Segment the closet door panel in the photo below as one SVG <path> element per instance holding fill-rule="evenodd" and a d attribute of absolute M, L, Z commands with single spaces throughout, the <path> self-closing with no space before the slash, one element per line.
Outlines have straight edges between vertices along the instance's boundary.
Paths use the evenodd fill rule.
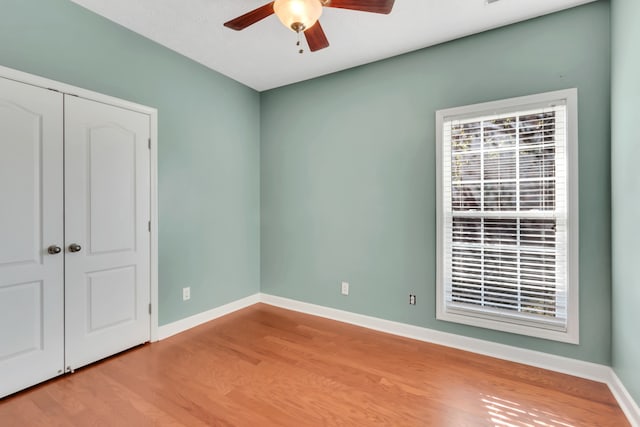
<path fill-rule="evenodd" d="M 56 92 L 0 78 L 0 379 L 0 397 L 4 396 L 62 373 L 64 365 L 63 298 L 63 253 L 55 253 L 55 248 L 63 248 L 63 96 Z M 49 246 L 54 253 L 48 253 Z"/>
<path fill-rule="evenodd" d="M 150 235 L 147 224 L 150 216 L 149 133 L 149 116 L 140 113 L 76 97 L 65 96 L 65 176 L 66 284 L 66 364 L 74 369 L 149 340 L 150 334 L 150 316 L 148 310 L 150 299 L 149 265 Z"/>
<path fill-rule="evenodd" d="M 104 126 L 96 129 L 91 129 L 87 144 L 87 148 L 89 152 L 88 165 L 89 214 L 90 224 L 88 250 L 94 255 L 110 252 L 127 252 L 135 249 L 136 208 L 135 204 L 136 196 L 136 133 L 113 124 L 109 127 Z"/>

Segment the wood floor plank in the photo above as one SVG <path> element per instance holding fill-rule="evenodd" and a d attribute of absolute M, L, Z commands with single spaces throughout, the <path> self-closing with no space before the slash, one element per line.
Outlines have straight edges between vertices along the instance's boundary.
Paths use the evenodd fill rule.
<path fill-rule="evenodd" d="M 382 333 L 346 324 L 260 304 L 250 307 L 157 343 L 144 345 L 59 378 L 0 400 L 0 425 L 5 426 L 229 426 L 439 426 L 498 426 L 502 427 L 543 426 L 575 427 L 590 426 L 629 426 L 628 422 L 606 385 L 554 372 Z"/>

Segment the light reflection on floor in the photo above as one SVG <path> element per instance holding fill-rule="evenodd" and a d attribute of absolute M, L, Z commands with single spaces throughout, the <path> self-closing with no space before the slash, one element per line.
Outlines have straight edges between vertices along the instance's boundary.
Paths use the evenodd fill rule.
<path fill-rule="evenodd" d="M 482 395 L 481 400 L 487 410 L 488 416 L 495 425 L 499 427 L 577 427 L 572 423 L 561 415 L 543 410 L 524 408 L 520 404 L 494 396 Z"/>

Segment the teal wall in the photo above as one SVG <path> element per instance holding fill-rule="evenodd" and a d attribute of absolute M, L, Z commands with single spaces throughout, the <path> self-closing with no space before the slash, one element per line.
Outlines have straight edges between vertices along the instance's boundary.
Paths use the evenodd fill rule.
<path fill-rule="evenodd" d="M 259 291 L 259 178 L 259 97 L 258 93 L 65 0 L 2 0 L 0 10 L 0 65 L 6 66 L 157 108 L 159 112 L 159 306 L 160 325 L 221 305 Z M 181 287 L 192 286 L 192 300 L 182 303 Z"/>
<path fill-rule="evenodd" d="M 261 93 L 261 290 L 266 293 L 434 329 L 605 364 L 610 364 L 611 301 L 610 234 L 610 51 L 609 3 L 601 1 L 324 77 Z M 580 246 L 580 279 L 581 343 L 577 346 L 442 322 L 435 319 L 436 206 L 434 114 L 438 109 L 572 87 L 579 90 Z M 339 293 L 342 279 L 351 283 L 351 293 L 347 298 Z M 408 306 L 408 293 L 417 293 L 417 306 Z"/>
<path fill-rule="evenodd" d="M 640 3 L 636 0 L 612 0 L 612 177 L 612 258 L 613 298 L 613 366 L 617 374 L 636 402 L 640 402 L 640 336 L 638 329 L 640 322 L 640 272 L 637 267 L 640 260 L 640 183 L 638 164 L 640 157 L 640 141 L 638 129 L 640 122 L 640 58 L 638 44 L 640 40 Z"/>

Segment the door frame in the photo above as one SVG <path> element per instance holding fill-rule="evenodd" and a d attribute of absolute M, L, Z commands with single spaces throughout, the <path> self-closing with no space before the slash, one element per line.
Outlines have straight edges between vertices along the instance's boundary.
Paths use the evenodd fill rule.
<path fill-rule="evenodd" d="M 158 331 L 158 224 L 157 171 L 158 110 L 154 108 L 110 96 L 53 80 L 6 67 L 0 65 L 0 77 L 35 86 L 63 93 L 130 110 L 145 114 L 150 117 L 150 217 L 151 224 L 150 237 L 150 294 L 151 312 L 150 341 L 154 342 L 159 340 Z"/>

